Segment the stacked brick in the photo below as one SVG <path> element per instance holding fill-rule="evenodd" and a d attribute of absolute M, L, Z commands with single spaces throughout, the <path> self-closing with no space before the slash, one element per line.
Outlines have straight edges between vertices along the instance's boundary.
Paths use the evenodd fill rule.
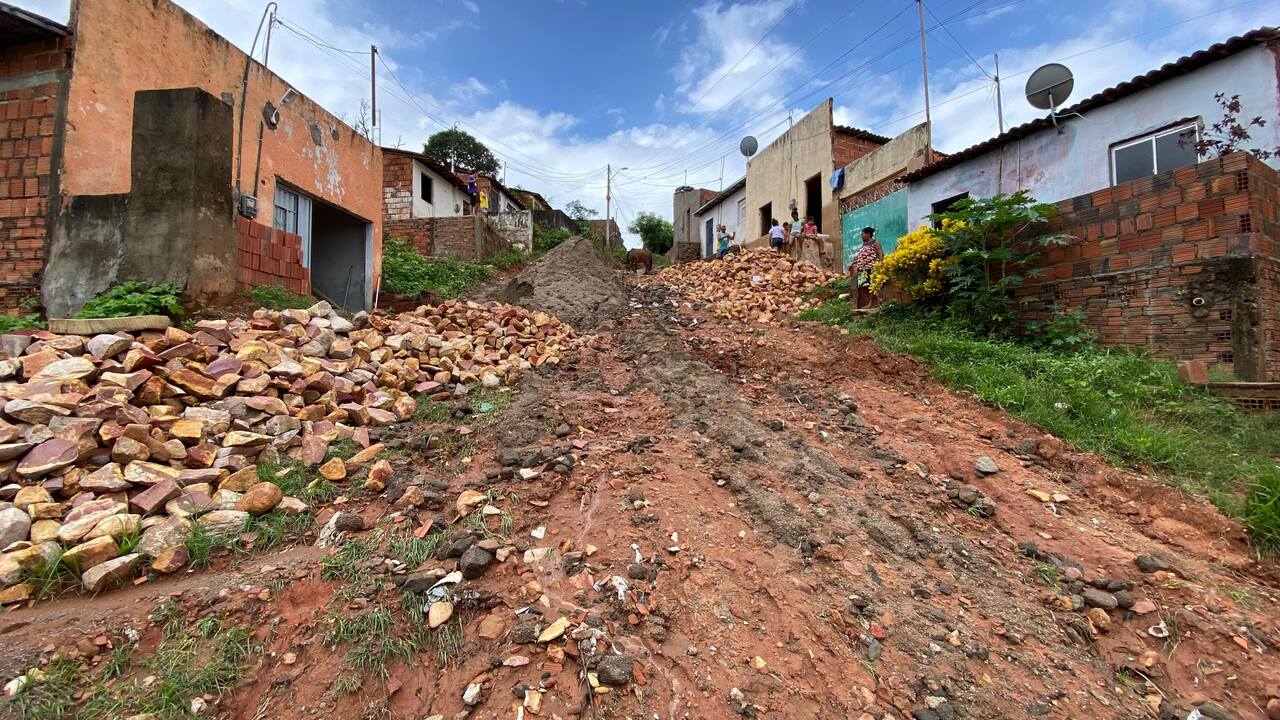
<path fill-rule="evenodd" d="M 237 217 L 237 289 L 244 290 L 257 286 L 270 285 L 280 285 L 295 293 L 311 294 L 310 270 L 302 265 L 302 240 L 300 236 L 251 221 L 243 217 Z"/>
<path fill-rule="evenodd" d="M 43 269 L 57 99 L 60 85 L 60 72 L 66 65 L 70 38 L 58 38 L 0 49 L 0 88 L 0 109 L 0 313 L 17 314 L 23 301 L 38 294 L 39 273 Z"/>
<path fill-rule="evenodd" d="M 1176 359 L 1205 360 L 1231 370 L 1241 352 L 1273 369 L 1257 379 L 1280 372 L 1280 352 L 1275 327 L 1280 318 L 1280 247 L 1277 243 L 1277 172 L 1243 152 L 1057 202 L 1059 214 L 1047 230 L 1075 236 L 1067 246 L 1046 251 L 1037 265 L 1043 273 L 1019 293 L 1032 301 L 1029 317 L 1045 318 L 1056 305 L 1083 309 L 1103 343 L 1147 348 Z"/>

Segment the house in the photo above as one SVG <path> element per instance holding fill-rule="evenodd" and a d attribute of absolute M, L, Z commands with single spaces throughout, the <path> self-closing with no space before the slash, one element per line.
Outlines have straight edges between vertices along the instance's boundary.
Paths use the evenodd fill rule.
<path fill-rule="evenodd" d="M 1019 294 L 1031 304 L 1030 317 L 1044 318 L 1057 307 L 1081 308 L 1103 343 L 1145 348 L 1176 359 L 1210 361 L 1246 380 L 1280 380 L 1280 183 L 1275 168 L 1245 152 L 1202 158 L 1195 144 L 1223 115 L 1214 94 L 1239 95 L 1245 119 L 1261 114 L 1267 126 L 1251 128 L 1253 147 L 1272 148 L 1280 145 L 1280 82 L 1280 31 L 1264 28 L 1219 43 L 1100 92 L 1056 113 L 1027 123 L 905 175 L 909 220 L 914 227 L 962 197 L 983 197 L 1025 189 L 1039 200 L 1057 204 L 1058 216 L 1047 229 L 1075 236 L 1066 247 L 1051 249 L 1038 260 L 1038 273 Z"/>
<path fill-rule="evenodd" d="M 1 207 L 7 238 L 18 241 L 19 251 L 5 259 L 33 278 L 25 290 L 34 290 L 37 276 L 41 298 L 50 315 L 66 315 L 119 280 L 172 281 L 196 296 L 220 296 L 257 284 L 281 284 L 297 292 L 313 292 L 347 308 L 370 307 L 380 265 L 381 242 L 380 195 L 381 152 L 377 146 L 169 0 L 77 0 L 66 28 L 0 4 L 5 29 L 0 44 L 4 54 L 6 118 L 30 111 L 32 118 L 11 126 L 6 142 L 26 160 L 0 164 L 0 185 L 22 186 L 22 198 L 7 197 Z"/>
<path fill-rule="evenodd" d="M 872 151 L 855 159 L 842 169 L 843 186 L 839 192 L 838 209 L 841 219 L 842 243 L 841 268 L 847 268 L 862 245 L 861 230 L 866 227 L 874 227 L 886 253 L 896 248 L 898 238 L 907 233 L 909 225 L 908 191 L 899 178 L 903 173 L 923 167 L 931 156 L 938 157 L 937 151 L 930 152 L 929 130 L 927 124 L 919 124 Z"/>
<path fill-rule="evenodd" d="M 408 242 L 422 255 L 481 260 L 509 247 L 511 243 L 500 235 L 474 207 L 465 180 L 438 160 L 418 152 L 383 147 L 383 196 L 382 217 L 384 229 L 388 236 Z"/>
<path fill-rule="evenodd" d="M 853 161 L 889 142 L 889 138 L 856 128 L 835 125 L 833 121 L 832 99 L 828 98 L 747 162 L 747 234 L 751 239 L 747 245 L 767 245 L 771 219 L 788 220 L 794 207 L 802 218 L 813 216 L 820 232 L 832 236 L 826 245 L 826 260 L 824 264 L 816 247 L 805 247 L 805 259 L 835 269 L 841 255 L 841 222 L 836 195 L 840 188 L 841 169 Z"/>
<path fill-rule="evenodd" d="M 713 257 L 717 252 L 717 230 L 721 224 L 726 225 L 726 232 L 735 236 L 735 242 L 742 244 L 746 239 L 746 178 L 745 176 L 717 194 L 693 212 L 693 216 L 698 219 L 698 225 L 701 229 L 701 258 Z"/>
<path fill-rule="evenodd" d="M 537 192 L 516 187 L 511 189 L 511 193 L 515 196 L 522 206 L 532 211 L 549 211 L 553 209 L 551 205 L 543 196 Z"/>
<path fill-rule="evenodd" d="M 674 262 L 689 262 L 703 257 L 703 232 L 698 219 L 693 214 L 718 194 L 716 190 L 683 186 L 676 188 L 673 194 L 673 245 L 667 256 Z"/>
<path fill-rule="evenodd" d="M 465 183 L 473 174 L 478 191 L 478 198 L 477 203 L 481 211 L 492 213 L 512 212 L 526 209 L 515 193 L 509 190 L 494 176 L 478 173 L 456 172 L 457 177 Z"/>

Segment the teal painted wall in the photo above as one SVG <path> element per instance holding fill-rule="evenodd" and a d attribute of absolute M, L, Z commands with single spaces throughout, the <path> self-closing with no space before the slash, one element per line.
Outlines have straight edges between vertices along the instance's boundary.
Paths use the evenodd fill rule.
<path fill-rule="evenodd" d="M 877 228 L 877 236 L 886 254 L 896 249 L 898 238 L 908 233 L 908 190 L 904 188 L 876 201 L 842 216 L 843 254 L 842 270 L 848 267 L 857 251 L 861 246 L 861 228 L 868 226 Z"/>

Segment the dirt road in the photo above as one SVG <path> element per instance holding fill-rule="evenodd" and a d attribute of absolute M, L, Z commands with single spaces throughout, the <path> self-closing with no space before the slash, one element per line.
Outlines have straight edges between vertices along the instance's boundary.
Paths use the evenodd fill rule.
<path fill-rule="evenodd" d="M 343 657 L 320 641 L 334 614 L 397 606 L 405 579 L 386 576 L 352 596 L 307 556 L 293 557 L 284 593 L 260 600 L 255 585 L 223 577 L 224 588 L 184 586 L 183 604 L 253 623 L 264 646 L 235 693 L 209 709 L 224 717 L 567 718 L 914 718 L 918 720 L 1025 718 L 1267 718 L 1268 699 L 1280 695 L 1275 566 L 1254 563 L 1241 530 L 1209 505 L 1110 466 L 937 385 L 916 362 L 822 327 L 802 324 L 745 325 L 716 320 L 674 295 L 578 267 L 579 286 L 596 314 L 576 318 L 599 342 L 572 364 L 524 380 L 497 421 L 468 435 L 468 451 L 451 459 L 410 457 L 409 472 L 444 487 L 444 515 L 401 513 L 413 524 L 448 520 L 457 495 L 477 489 L 510 520 L 500 529 L 485 525 L 515 550 L 464 585 L 472 595 L 458 603 L 460 634 L 443 667 L 430 652 L 390 664 L 388 677 L 365 676 L 350 695 L 333 692 Z M 51 627 L 59 602 L 0 618 L 0 641 L 44 646 L 40 626 L 73 643 L 76 631 Z M 104 595 L 94 613 L 108 623 L 141 625 L 150 607 L 136 592 L 124 603 Z M 596 666 L 588 640 L 594 628 L 607 650 L 634 658 L 633 669 Z M 387 523 L 392 496 L 359 500 L 351 507 L 371 524 Z M 525 278 L 518 292 L 529 304 L 555 313 L 565 298 L 545 292 Z M 572 622 L 563 638 L 533 643 L 563 616 Z M 459 523 L 448 530 L 442 549 L 473 530 Z M 452 570 L 457 561 L 428 559 L 421 567 Z M 262 575 L 259 560 L 242 561 L 246 577 Z M 559 471 L 514 472 L 550 460 Z"/>

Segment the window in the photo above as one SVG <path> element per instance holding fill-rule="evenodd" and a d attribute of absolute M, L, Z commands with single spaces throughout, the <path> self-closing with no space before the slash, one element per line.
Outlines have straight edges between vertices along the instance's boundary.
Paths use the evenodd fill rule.
<path fill-rule="evenodd" d="M 737 201 L 737 209 L 736 222 L 734 226 L 735 231 L 740 231 L 745 227 L 746 209 L 746 202 L 745 198 L 742 198 Z"/>
<path fill-rule="evenodd" d="M 433 203 L 433 186 L 431 177 L 425 172 L 420 172 L 420 199 L 428 203 Z"/>
<path fill-rule="evenodd" d="M 933 203 L 932 202 L 931 209 L 933 214 L 943 213 L 949 211 L 959 200 L 966 199 L 970 196 L 968 192 L 964 192 Z M 933 227 L 938 228 L 941 224 L 937 222 L 933 222 Z"/>
<path fill-rule="evenodd" d="M 1199 122 L 1189 122 L 1135 139 L 1116 144 L 1111 148 L 1113 177 L 1113 185 L 1194 164 L 1199 160 L 1195 148 L 1199 133 Z"/>
<path fill-rule="evenodd" d="M 300 198 L 299 194 L 287 188 L 277 184 L 275 193 L 274 212 L 274 228 L 298 235 L 299 221 L 298 223 Z"/>

